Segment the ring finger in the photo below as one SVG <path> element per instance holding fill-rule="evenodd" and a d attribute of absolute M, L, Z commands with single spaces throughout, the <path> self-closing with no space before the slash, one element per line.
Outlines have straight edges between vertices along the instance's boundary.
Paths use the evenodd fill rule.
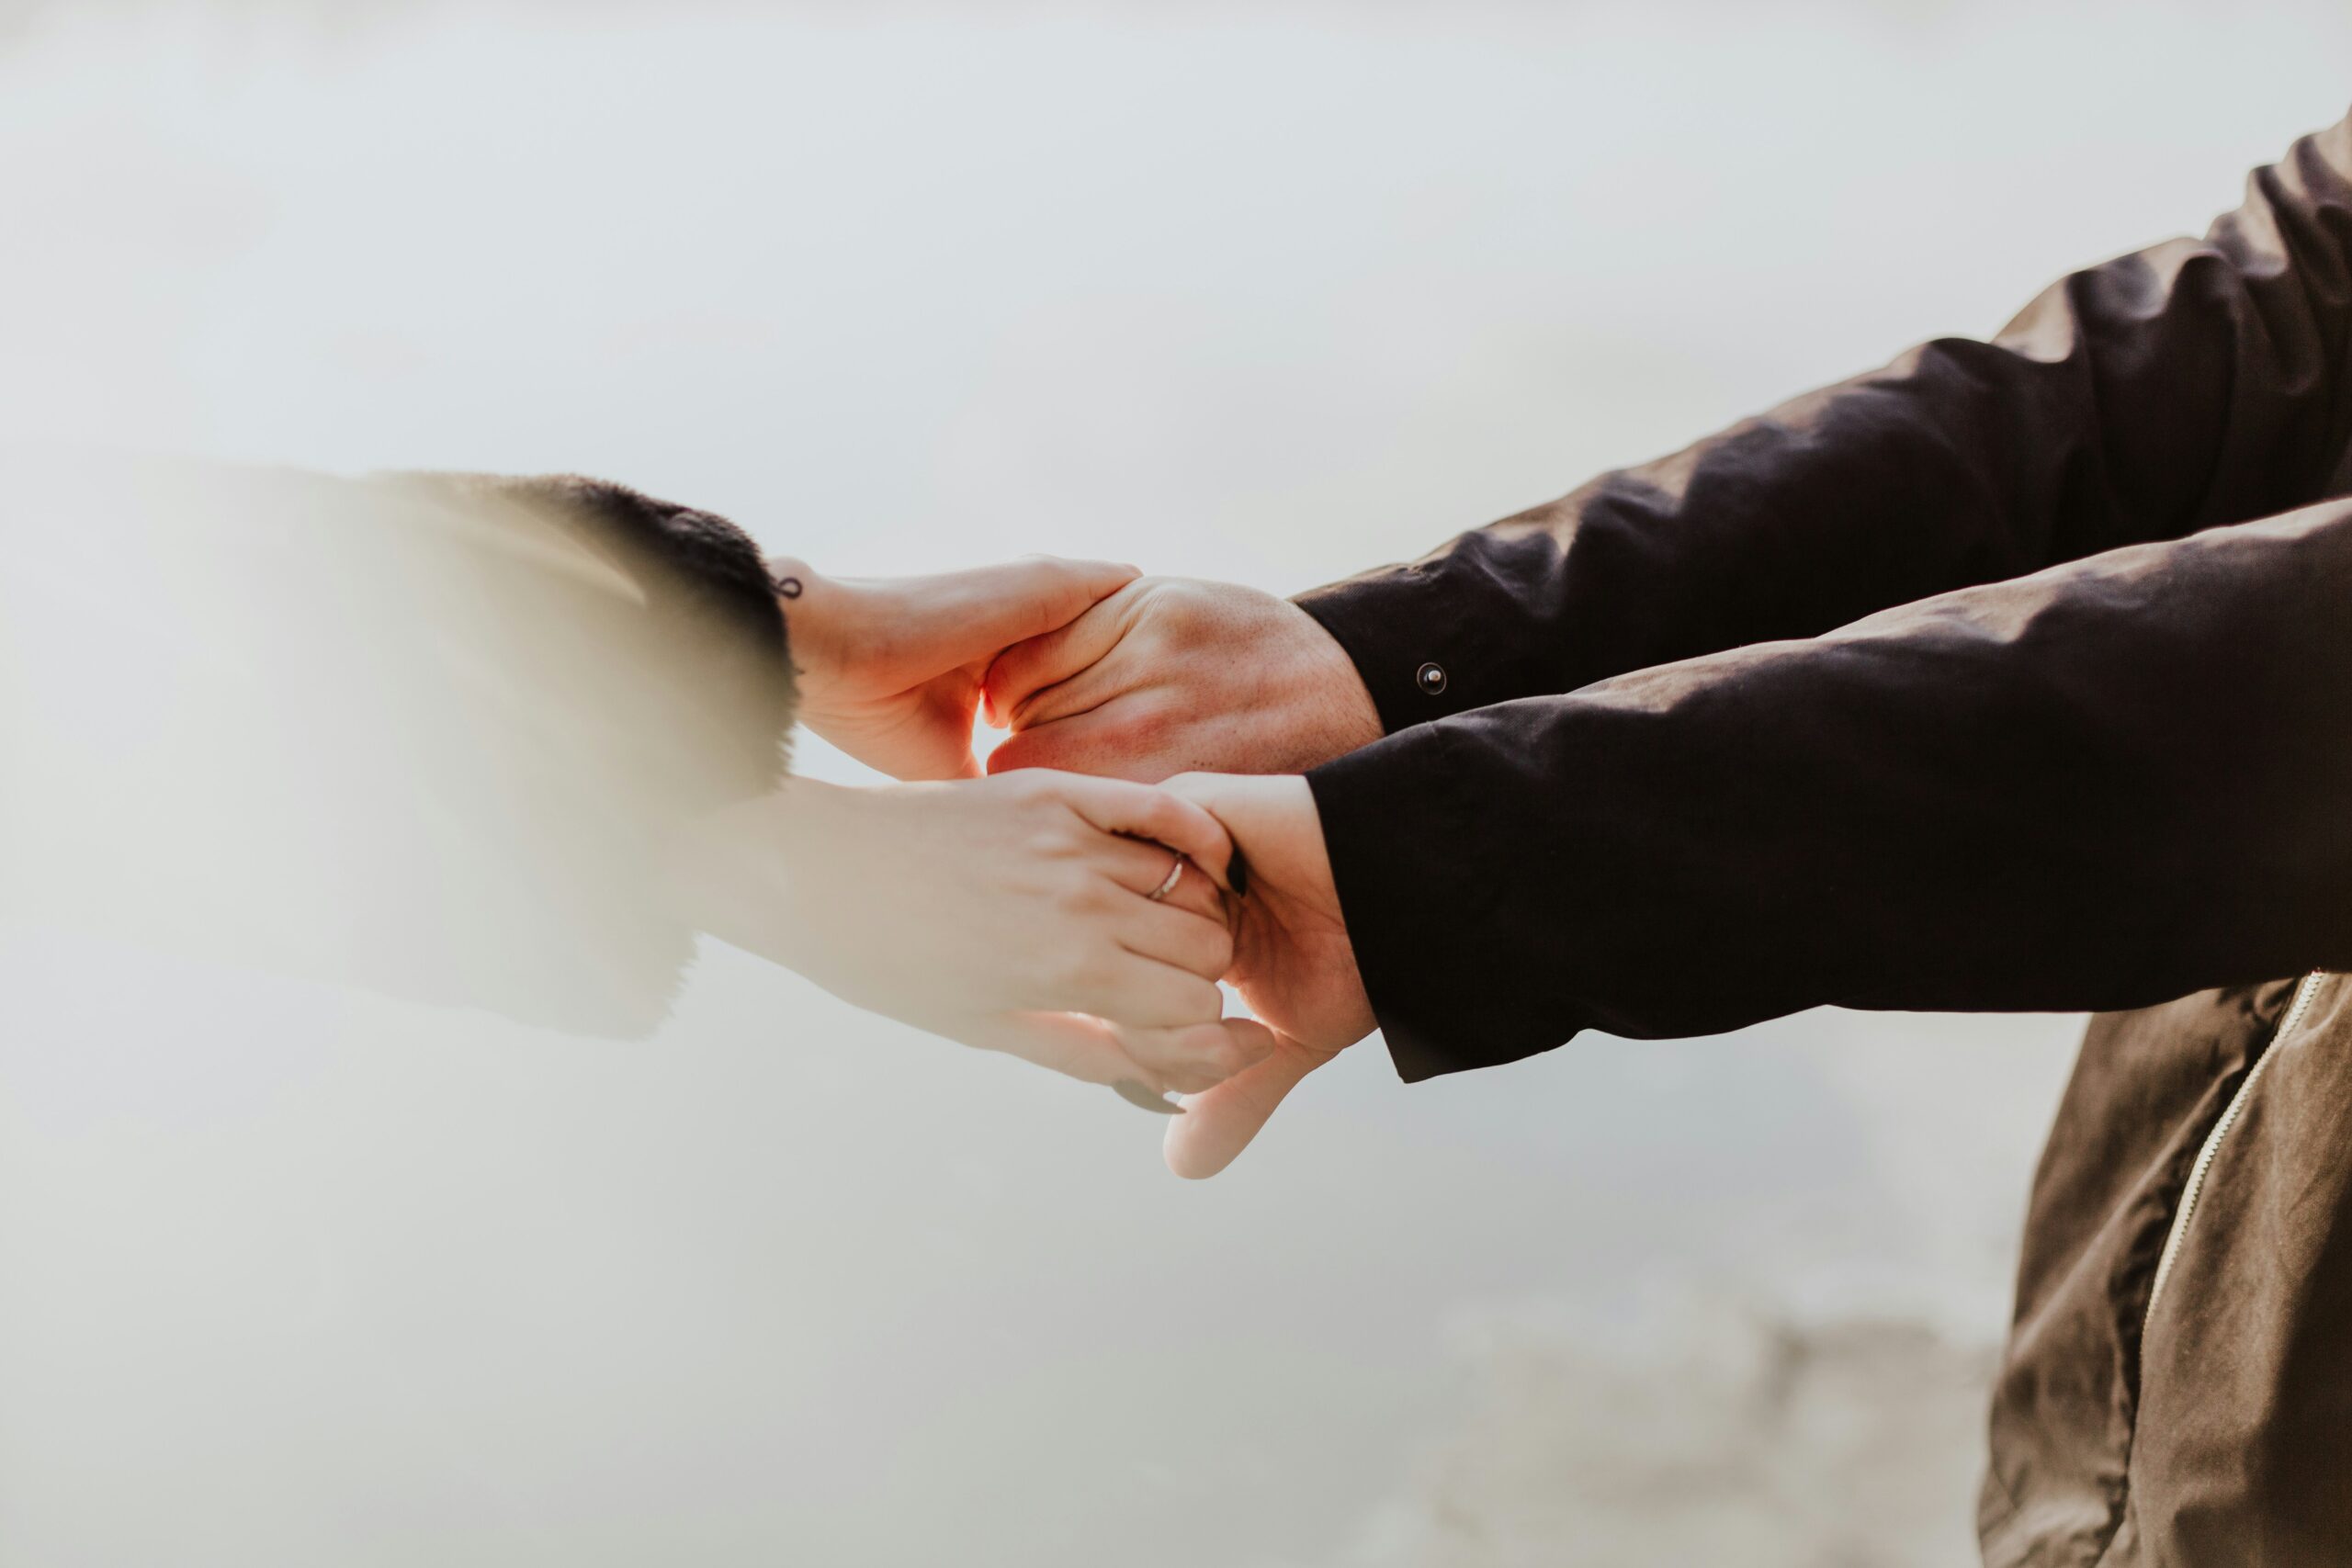
<path fill-rule="evenodd" d="M 1164 885 L 1168 889 L 1156 902 L 1224 923 L 1226 917 L 1222 897 L 1209 877 L 1185 857 L 1154 841 L 1122 838 L 1107 840 L 1101 848 L 1101 868 L 1116 885 L 1147 897 Z"/>

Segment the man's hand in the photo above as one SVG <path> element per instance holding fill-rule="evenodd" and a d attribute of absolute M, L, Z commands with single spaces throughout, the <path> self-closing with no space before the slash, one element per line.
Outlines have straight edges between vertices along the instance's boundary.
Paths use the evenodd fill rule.
<path fill-rule="evenodd" d="M 800 696 L 799 717 L 825 739 L 862 761 L 904 780 L 974 777 L 982 773 L 971 751 L 971 734 L 984 675 L 992 660 L 1008 647 L 1062 627 L 1138 574 L 1133 566 L 1039 558 L 962 572 L 903 579 L 827 579 L 797 560 L 770 563 L 783 593 Z"/>
<path fill-rule="evenodd" d="M 986 695 L 990 717 L 1015 731 L 989 758 L 990 772 L 1038 765 L 1152 783 L 1189 770 L 1255 773 L 1298 773 L 1378 739 L 1384 732 L 1372 699 L 1347 652 L 1308 615 L 1285 600 L 1237 585 L 1176 579 L 1146 579 L 1127 584 L 1067 626 L 1007 649 L 988 672 Z"/>
<path fill-rule="evenodd" d="M 1262 777 L 1193 773 L 1168 781 L 1169 793 L 1205 807 L 1224 828 L 1233 843 L 1234 953 L 1228 975 L 1258 1019 L 1274 1030 L 1273 1054 L 1187 1100 L 1184 1115 L 1170 1122 L 1164 1147 L 1169 1167 L 1180 1177 L 1201 1178 L 1216 1174 L 1246 1147 L 1284 1097 L 1306 1076 L 1376 1026 L 1343 920 L 1315 803 L 1306 779 L 1296 775 Z"/>

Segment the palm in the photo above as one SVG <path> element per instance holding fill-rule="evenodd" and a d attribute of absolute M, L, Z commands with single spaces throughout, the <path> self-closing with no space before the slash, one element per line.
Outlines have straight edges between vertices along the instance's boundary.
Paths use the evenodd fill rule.
<path fill-rule="evenodd" d="M 1229 977 L 1258 1018 L 1309 1048 L 1333 1053 L 1363 1036 L 1370 1028 L 1352 953 L 1335 903 L 1326 907 L 1280 880 L 1284 867 L 1264 865 L 1251 860 L 1250 897 L 1239 901 L 1236 928 L 1236 960 Z"/>
<path fill-rule="evenodd" d="M 800 580 L 803 592 L 786 608 L 795 660 L 800 670 L 801 716 L 810 728 L 854 758 L 901 779 L 976 777 L 981 771 L 970 747 L 983 677 L 995 656 L 1008 646 L 1065 625 L 1136 575 L 1133 567 L 1035 558 L 1002 566 L 928 577 L 894 580 L 828 580 L 787 564 L 779 572 Z"/>
<path fill-rule="evenodd" d="M 1164 1151 L 1171 1169 L 1185 1177 L 1213 1176 L 1244 1149 L 1294 1086 L 1375 1026 L 1347 933 L 1311 794 L 1304 777 L 1194 774 L 1170 780 L 1169 788 L 1207 807 L 1227 828 L 1247 866 L 1246 893 L 1238 902 L 1232 979 L 1256 1015 L 1276 1032 L 1273 1055 L 1186 1101 L 1186 1114 L 1170 1122 Z"/>
<path fill-rule="evenodd" d="M 860 689 L 832 695 L 820 713 L 808 714 L 809 722 L 832 745 L 873 767 L 901 779 L 939 779 L 975 776 L 981 771 L 972 754 L 971 744 L 985 661 L 899 687 L 869 677 L 858 682 Z"/>

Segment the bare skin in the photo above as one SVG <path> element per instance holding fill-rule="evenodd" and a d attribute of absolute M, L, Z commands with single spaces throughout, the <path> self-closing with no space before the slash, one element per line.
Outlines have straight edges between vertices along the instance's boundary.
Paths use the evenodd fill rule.
<path fill-rule="evenodd" d="M 1005 650 L 986 673 L 987 710 L 1014 732 L 989 759 L 991 773 L 1035 767 L 1069 769 L 1139 781 L 1167 780 L 1171 792 L 1206 807 L 1229 832 L 1248 876 L 1236 876 L 1234 984 L 1273 1034 L 1261 1059 L 1192 1097 L 1167 1132 L 1166 1160 L 1180 1177 L 1213 1176 L 1243 1151 L 1296 1083 L 1375 1027 L 1340 907 L 1312 795 L 1301 773 L 1382 737 L 1379 716 L 1350 657 L 1313 618 L 1289 602 L 1238 585 L 1148 577 L 1127 583 L 1066 626 Z"/>
<path fill-rule="evenodd" d="M 700 928 L 796 969 L 852 1002 L 974 1046 L 1004 1052 L 1138 1098 L 1207 1089 L 1272 1052 L 1272 1033 L 1250 1020 L 1225 1020 L 1217 982 L 1234 954 L 1223 903 L 1230 840 L 1210 814 L 1170 794 L 1125 782 L 1046 773 L 982 779 L 970 739 L 985 670 L 1007 645 L 1061 626 L 1136 575 L 1131 567 L 1038 558 L 978 570 L 901 580 L 829 579 L 797 560 L 772 560 L 790 629 L 803 721 L 849 754 L 904 779 L 962 781 L 851 789 L 795 778 L 772 796 L 734 806 L 696 826 L 673 876 L 675 897 Z M 1180 860 L 1183 872 L 1155 899 Z"/>
<path fill-rule="evenodd" d="M 852 790 L 806 779 L 713 818 L 685 867 L 698 921 L 715 935 L 794 968 L 848 1001 L 967 1044 L 1005 1053 L 1088 1081 L 1185 1091 L 1209 1088 L 1272 1051 L 1272 1033 L 1248 1019 L 1225 1020 L 1217 980 L 1231 964 L 1235 945 L 1222 908 L 1229 839 L 1208 812 L 1171 794 L 1119 781 L 1038 772 L 1017 778 Z M 1152 900 L 1181 853 L 1187 863 L 1171 892 Z"/>
<path fill-rule="evenodd" d="M 1348 655 L 1311 616 L 1284 599 L 1238 585 L 1158 577 L 1128 582 L 1066 626 L 1007 649 L 986 672 L 989 713 L 1014 732 L 989 758 L 990 772 L 1046 766 L 1150 783 L 1192 771 L 1252 773 L 1299 773 L 1381 738 L 1382 726 L 1372 700 Z"/>
<path fill-rule="evenodd" d="M 968 571 L 899 579 L 827 578 L 798 560 L 779 558 L 769 564 L 783 591 L 798 682 L 801 722 L 857 760 L 900 779 L 976 778 L 982 772 L 971 750 L 971 736 L 984 675 L 1002 649 L 1060 628 L 1137 575 L 1132 566 L 1039 557 Z"/>
<path fill-rule="evenodd" d="M 1226 829 L 1245 870 L 1235 902 L 1235 955 L 1227 974 L 1255 1014 L 1273 1031 L 1271 1048 L 1261 1059 L 1187 1100 L 1184 1116 L 1170 1124 L 1163 1151 L 1170 1170 L 1191 1179 L 1216 1175 L 1244 1149 L 1303 1077 L 1373 1031 L 1375 1021 L 1346 930 L 1313 796 L 1304 777 L 1189 774 L 1168 781 L 1170 792 L 1210 810 Z"/>

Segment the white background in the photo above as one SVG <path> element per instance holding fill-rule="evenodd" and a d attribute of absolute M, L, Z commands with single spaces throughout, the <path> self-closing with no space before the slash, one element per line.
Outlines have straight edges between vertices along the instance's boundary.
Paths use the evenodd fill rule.
<path fill-rule="evenodd" d="M 1056 549 L 1291 591 L 1402 555 L 1943 333 L 1985 333 L 2065 268 L 2185 231 L 2233 204 L 2243 171 L 2344 112 L 2352 19 L 2337 6 L 1676 4 L 964 7 L 0 6 L 0 430 L 311 466 L 586 469 L 717 510 L 834 571 L 894 571 Z M 714 945 L 662 1037 L 621 1047 L 28 933 L 0 948 L 0 1564 L 1307 1564 L 1667 1560 L 1676 1484 L 1647 1525 L 1491 1499 L 1576 1482 L 1461 1437 L 1498 1382 L 1488 1324 L 1541 1320 L 1556 1359 L 1656 1369 L 1555 1423 L 1653 1427 L 1651 1478 L 1722 1444 L 1701 1389 L 1713 1342 L 1658 1300 L 1787 1321 L 1878 1314 L 1979 1349 L 1999 1334 L 2017 1217 L 2075 1023 L 1811 1014 L 1718 1042 L 1630 1044 L 1591 1037 L 1524 1066 L 1404 1089 L 1371 1044 L 1311 1082 L 1241 1165 L 1205 1187 L 1161 1172 L 1155 1123 L 1105 1096 L 914 1035 Z M 1942 1409 L 1915 1529 L 1838 1561 L 1967 1562 L 1974 1393 Z M 1832 1465 L 1763 1504 L 1840 1512 L 1857 1483 Z"/>

